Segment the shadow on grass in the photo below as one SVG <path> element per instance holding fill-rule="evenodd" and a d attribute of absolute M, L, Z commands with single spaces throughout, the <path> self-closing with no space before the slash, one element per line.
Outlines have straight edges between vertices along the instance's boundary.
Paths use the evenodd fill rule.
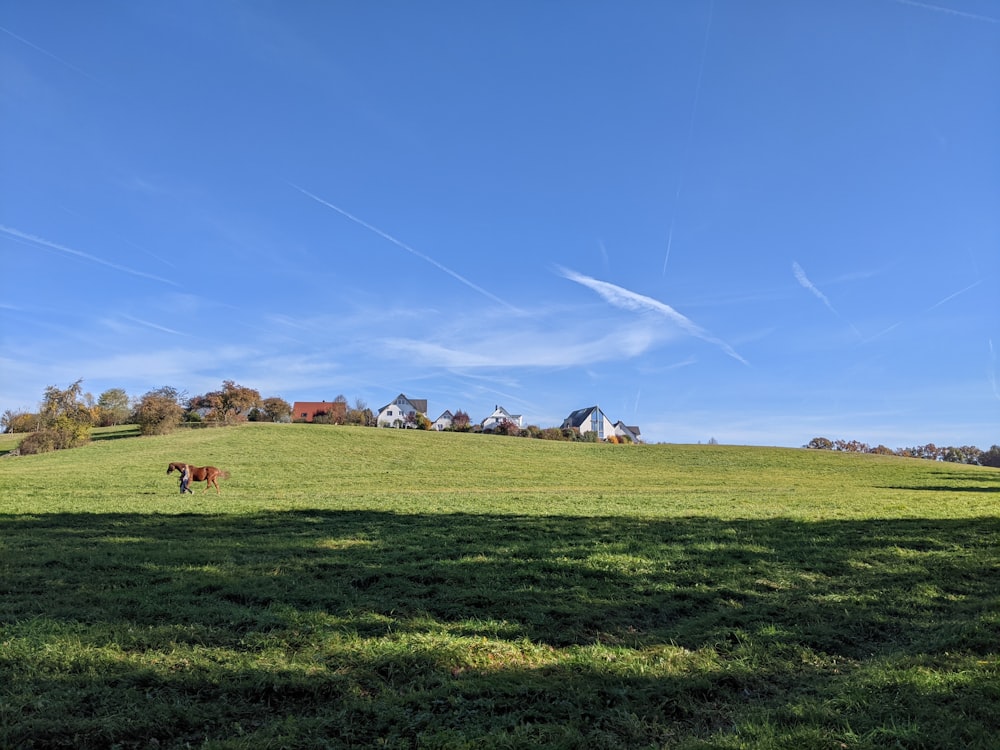
<path fill-rule="evenodd" d="M 985 487 L 981 486 L 971 487 L 957 487 L 953 484 L 931 485 L 926 484 L 916 485 L 902 485 L 894 484 L 880 488 L 886 490 L 905 490 L 909 491 L 914 490 L 920 492 L 1000 492 L 1000 486 L 994 487 Z"/>
<path fill-rule="evenodd" d="M 845 674 L 870 660 L 932 664 L 957 653 L 995 664 L 1000 636 L 1000 519 L 848 521 L 657 519 L 475 515 L 400 515 L 376 512 L 301 511 L 234 515 L 74 514 L 0 517 L 3 543 L 0 573 L 0 642 L 30 644 L 0 658 L 0 681 L 25 686 L 7 699 L 19 716 L 4 715 L 7 742 L 45 736 L 51 747 L 74 736 L 78 747 L 131 743 L 131 731 L 160 738 L 161 746 L 225 736 L 237 727 L 256 738 L 321 735 L 343 746 L 389 736 L 408 748 L 428 732 L 477 740 L 526 732 L 523 744 L 637 746 L 734 731 L 752 715 L 786 723 L 783 732 L 818 731 L 826 740 L 878 720 L 867 705 L 834 709 Z M 464 660 L 471 639 L 538 649 L 610 648 L 645 654 L 710 654 L 714 667 L 699 672 L 693 665 L 649 678 L 582 661 L 486 670 Z M 179 649 L 220 649 L 241 656 L 217 669 L 156 669 L 142 655 Z M 934 731 L 969 731 L 966 747 L 997 728 L 997 719 L 984 709 L 971 719 L 965 706 L 941 717 Z M 33 665 L 33 652 L 63 642 L 83 651 L 113 645 L 120 658 L 68 656 L 61 667 Z M 117 730 L 88 725 L 64 704 L 83 701 L 131 718 Z M 266 669 L 261 655 L 311 652 L 311 665 Z M 922 711 L 920 690 L 888 723 L 903 726 Z M 305 724 L 285 726 L 293 713 Z M 615 740 L 598 743 L 596 730 Z"/>

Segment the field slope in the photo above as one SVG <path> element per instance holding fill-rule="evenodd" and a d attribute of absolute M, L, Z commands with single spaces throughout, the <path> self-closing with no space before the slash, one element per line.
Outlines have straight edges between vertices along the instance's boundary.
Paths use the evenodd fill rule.
<path fill-rule="evenodd" d="M 0 747 L 312 748 L 317 747 L 477 748 L 543 747 L 590 748 L 990 748 L 1000 732 L 1000 470 L 895 458 L 798 450 L 712 446 L 608 446 L 480 436 L 305 425 L 248 425 L 240 428 L 181 431 L 166 437 L 103 439 L 76 450 L 0 461 Z M 165 465 L 173 460 L 228 469 L 221 491 L 181 496 Z"/>

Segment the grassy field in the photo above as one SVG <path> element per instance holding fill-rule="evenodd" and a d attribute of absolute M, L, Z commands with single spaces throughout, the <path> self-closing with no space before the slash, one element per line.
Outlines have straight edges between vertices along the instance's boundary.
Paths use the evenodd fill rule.
<path fill-rule="evenodd" d="M 1000 471 L 892 457 L 729 446 L 607 446 L 470 435 L 304 425 L 249 425 L 143 438 L 112 430 L 85 448 L 38 456 L 0 458 L 0 743 L 5 748 L 534 748 L 994 748 L 1000 735 Z M 232 472 L 220 494 L 179 495 L 168 461 L 211 464 Z"/>

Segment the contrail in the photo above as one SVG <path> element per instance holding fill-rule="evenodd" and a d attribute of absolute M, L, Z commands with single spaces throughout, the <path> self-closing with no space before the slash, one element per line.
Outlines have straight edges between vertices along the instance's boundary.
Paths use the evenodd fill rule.
<path fill-rule="evenodd" d="M 631 291 L 608 282 L 600 281 L 564 268 L 559 268 L 559 272 L 566 278 L 589 288 L 596 292 L 611 305 L 631 311 L 651 311 L 666 317 L 691 335 L 718 346 L 727 354 L 745 365 L 750 364 L 723 341 L 713 336 L 670 306 L 658 300 Z"/>
<path fill-rule="evenodd" d="M 804 270 L 797 262 L 793 262 L 792 267 L 796 280 L 806 289 L 812 293 L 823 302 L 828 309 L 835 314 L 839 314 L 825 294 L 818 289 L 808 278 Z"/>
<path fill-rule="evenodd" d="M 925 314 L 943 305 L 949 301 L 981 284 L 983 280 L 981 279 L 953 293 L 942 299 L 924 310 Z M 868 343 L 890 332 L 904 323 L 900 321 L 885 329 L 879 333 L 865 340 L 864 343 Z M 992 351 L 992 343 L 991 345 L 991 353 Z"/>
<path fill-rule="evenodd" d="M 175 286 L 180 286 L 175 281 L 111 262 L 78 250 L 73 249 L 0 224 L 0 231 L 11 236 L 23 241 L 49 248 L 120 271 L 140 277 L 157 281 Z"/>
<path fill-rule="evenodd" d="M 602 240 L 598 240 L 598 242 L 604 264 L 605 269 L 609 269 L 609 259 L 606 247 Z"/>
<path fill-rule="evenodd" d="M 705 30 L 698 75 L 696 83 L 694 99 L 690 116 L 687 136 L 678 174 L 678 178 L 674 200 L 674 212 L 671 218 L 666 251 L 663 264 L 662 275 L 665 275 L 671 247 L 676 218 L 676 213 L 680 198 L 688 156 L 693 135 L 696 116 L 700 95 L 714 8 L 714 2 L 710 1 L 708 19 Z"/>
<path fill-rule="evenodd" d="M 672 218 L 669 230 L 666 251 L 663 263 L 662 275 L 665 276 L 668 262 L 670 254 L 674 229 L 674 222 Z M 679 197 L 679 190 L 678 195 Z"/>
<path fill-rule="evenodd" d="M 1000 23 L 1000 19 L 981 15 L 916 1 L 917 0 L 894 0 L 896 3 L 915 7 L 956 16 L 971 20 L 996 24 Z"/>
<path fill-rule="evenodd" d="M 420 252 L 389 234 L 295 184 L 290 182 L 288 184 L 308 197 L 329 208 L 334 210 L 352 221 L 448 274 L 470 288 L 515 312 L 521 313 L 521 310 L 474 283 L 430 257 Z"/>
<path fill-rule="evenodd" d="M 80 68 L 72 64 L 41 47 L 27 40 L 4 27 L 0 26 L 0 30 L 20 42 L 45 55 L 72 70 L 98 83 L 102 83 L 98 79 Z"/>
<path fill-rule="evenodd" d="M 982 279 L 979 280 L 964 288 L 944 298 L 927 309 L 928 312 L 944 304 L 954 298 L 974 288 L 982 283 Z"/>
<path fill-rule="evenodd" d="M 793 262 L 792 267 L 796 280 L 806 289 L 816 296 L 832 313 L 846 322 L 860 338 L 863 338 L 862 334 L 851 322 L 846 320 L 835 308 L 825 294 L 812 283 L 807 276 L 804 270 L 797 262 Z"/>
<path fill-rule="evenodd" d="M 171 334 L 184 336 L 185 334 L 173 329 L 148 321 L 128 315 L 124 315 L 120 316 L 125 319 L 148 327 L 160 331 Z"/>

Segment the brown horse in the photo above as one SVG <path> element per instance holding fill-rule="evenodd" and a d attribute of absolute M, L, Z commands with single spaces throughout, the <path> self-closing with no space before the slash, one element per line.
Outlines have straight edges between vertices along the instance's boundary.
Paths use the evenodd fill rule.
<path fill-rule="evenodd" d="M 206 481 L 204 492 L 208 491 L 209 486 L 215 486 L 217 494 L 221 494 L 217 481 L 217 479 L 228 479 L 230 475 L 228 471 L 224 471 L 212 466 L 198 467 L 180 462 L 173 462 L 168 465 L 167 473 L 168 475 L 175 471 L 182 472 L 185 467 L 188 469 L 190 476 L 190 481 Z"/>

